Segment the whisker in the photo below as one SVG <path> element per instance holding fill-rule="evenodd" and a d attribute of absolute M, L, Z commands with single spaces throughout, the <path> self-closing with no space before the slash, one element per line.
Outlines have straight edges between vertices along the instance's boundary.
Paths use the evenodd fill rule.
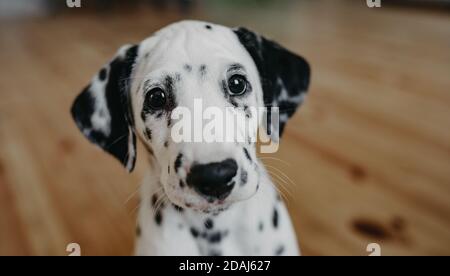
<path fill-rule="evenodd" d="M 123 204 L 125 205 L 126 204 L 137 194 L 144 182 L 140 183 L 142 184 L 139 184 L 135 191 L 130 194 Z"/>
<path fill-rule="evenodd" d="M 266 168 L 268 172 L 272 173 L 270 174 L 276 176 L 278 179 L 282 181 L 282 183 L 277 183 L 281 186 L 291 195 L 293 195 L 293 193 L 290 187 L 293 186 L 292 183 L 285 182 L 287 181 L 286 178 L 282 177 L 282 176 L 278 170 L 278 172 L 276 171 L 270 170 L 271 168 L 273 169 L 277 169 L 270 166 L 267 168 Z"/>
<path fill-rule="evenodd" d="M 271 173 L 277 177 L 277 179 L 281 180 L 281 182 L 277 182 L 277 183 L 280 187 L 281 188 L 292 198 L 294 198 L 293 193 L 290 189 L 287 188 L 286 183 L 282 178 L 273 172 Z"/>
<path fill-rule="evenodd" d="M 134 207 L 130 213 L 129 211 L 129 215 L 135 215 L 133 214 L 137 211 L 135 210 L 139 210 L 137 209 L 141 206 L 141 202 L 139 202 L 135 208 Z"/>
<path fill-rule="evenodd" d="M 280 189 L 280 187 L 279 187 L 277 182 L 275 181 L 274 180 L 275 184 L 274 182 L 273 186 L 277 192 L 278 195 L 282 198 L 285 203 L 286 203 L 290 202 L 289 198 L 284 190 Z"/>
<path fill-rule="evenodd" d="M 294 186 L 296 186 L 295 182 L 288 176 L 282 171 L 276 167 L 275 166 L 267 165 L 266 166 L 266 167 L 274 169 L 276 171 L 286 178 L 288 181 L 289 179 L 290 184 Z"/>
<path fill-rule="evenodd" d="M 283 189 L 283 190 L 289 197 L 294 198 L 293 195 L 293 194 L 290 190 L 286 188 L 286 186 L 279 182 L 280 181 L 282 181 L 284 183 L 286 182 L 279 176 L 274 172 L 270 171 L 268 171 L 270 175 L 277 178 L 278 180 L 280 180 L 275 183 L 279 185 L 277 186 L 279 189 Z"/>
<path fill-rule="evenodd" d="M 155 214 L 161 211 L 161 209 L 164 205 L 165 201 L 165 194 L 163 193 L 157 200 L 155 204 Z"/>
<path fill-rule="evenodd" d="M 288 165 L 286 166 L 291 166 L 291 163 L 288 162 L 279 158 L 273 157 L 259 157 L 259 159 L 266 160 L 274 160 L 282 162 L 282 163 Z"/>
<path fill-rule="evenodd" d="M 125 134 L 119 137 L 111 143 L 105 146 L 105 149 L 109 149 L 111 147 L 115 144 L 117 143 L 128 135 L 128 133 Z"/>

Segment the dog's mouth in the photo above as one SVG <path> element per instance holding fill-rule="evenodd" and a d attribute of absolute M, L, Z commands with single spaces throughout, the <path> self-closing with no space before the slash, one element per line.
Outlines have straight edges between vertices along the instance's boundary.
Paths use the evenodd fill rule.
<path fill-rule="evenodd" d="M 227 196 L 223 198 L 210 197 L 200 194 L 192 188 L 186 187 L 182 190 L 176 190 L 168 191 L 164 190 L 165 195 L 172 204 L 182 209 L 189 209 L 197 212 L 210 213 L 216 214 L 227 210 L 235 204 L 248 200 L 254 196 L 258 190 L 257 184 L 251 185 L 253 183 L 247 183 L 251 187 L 256 187 L 250 192 L 239 193 L 235 194 L 231 193 Z"/>
<path fill-rule="evenodd" d="M 192 196 L 193 195 L 184 196 L 170 195 L 172 196 L 167 195 L 170 201 L 176 206 L 180 208 L 190 209 L 198 212 L 209 213 L 218 213 L 227 210 L 233 203 L 232 201 L 225 199 L 219 199 L 205 198 L 198 195 Z"/>
<path fill-rule="evenodd" d="M 199 212 L 208 213 L 214 213 L 216 214 L 224 211 L 228 209 L 232 204 L 232 203 L 222 201 L 218 201 L 214 203 L 200 204 L 198 204 L 190 207 L 192 209 Z"/>

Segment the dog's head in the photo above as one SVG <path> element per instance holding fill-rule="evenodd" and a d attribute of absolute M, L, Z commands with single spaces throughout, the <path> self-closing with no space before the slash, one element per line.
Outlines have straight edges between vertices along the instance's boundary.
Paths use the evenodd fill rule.
<path fill-rule="evenodd" d="M 203 22 L 183 21 L 164 28 L 139 44 L 123 46 L 112 60 L 101 69 L 75 101 L 71 112 L 79 128 L 87 138 L 117 158 L 129 171 L 133 170 L 136 158 L 136 139 L 140 139 L 148 150 L 153 164 L 160 172 L 160 182 L 167 197 L 176 205 L 205 211 L 211 211 L 223 208 L 234 202 L 250 198 L 258 190 L 260 173 L 256 164 L 256 148 L 254 142 L 223 142 L 198 140 L 194 136 L 205 131 L 194 122 L 191 128 L 183 128 L 183 135 L 194 137 L 192 141 L 174 141 L 173 134 L 181 116 L 174 116 L 177 110 L 189 111 L 194 118 L 197 111 L 196 100 L 201 99 L 201 108 L 215 107 L 226 112 L 230 110 L 242 115 L 241 121 L 252 120 L 258 114 L 249 111 L 251 107 L 279 106 L 280 126 L 271 130 L 282 132 L 285 124 L 303 100 L 309 84 L 310 70 L 308 63 L 302 58 L 290 52 L 276 43 L 268 40 L 244 28 L 233 29 Z M 262 116 L 257 116 L 259 124 Z"/>

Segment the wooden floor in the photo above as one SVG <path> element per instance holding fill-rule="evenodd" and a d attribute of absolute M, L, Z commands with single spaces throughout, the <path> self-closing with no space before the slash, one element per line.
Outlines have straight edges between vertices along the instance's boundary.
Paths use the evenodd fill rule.
<path fill-rule="evenodd" d="M 209 20 L 229 25 L 244 25 L 274 38 L 307 58 L 312 65 L 313 75 L 309 99 L 289 124 L 279 152 L 264 159 L 277 182 L 282 183 L 304 255 L 368 255 L 365 248 L 370 241 L 380 243 L 382 255 L 450 254 L 450 15 L 433 11 L 405 10 L 394 8 L 369 9 L 358 1 L 306 1 L 293 6 L 278 9 L 244 10 L 200 9 L 189 17 Z M 173 13 L 156 13 L 143 9 L 125 14 L 95 15 L 72 11 L 66 15 L 24 22 L 7 22 L 0 25 L 0 255 L 64 255 L 67 243 L 76 242 L 81 245 L 83 255 L 126 255 L 132 252 L 137 199 L 135 192 L 146 165 L 141 159 L 135 173 L 128 175 L 117 162 L 90 145 L 77 130 L 69 115 L 69 108 L 74 98 L 100 66 L 109 59 L 120 45 L 140 40 L 166 24 L 184 17 Z"/>

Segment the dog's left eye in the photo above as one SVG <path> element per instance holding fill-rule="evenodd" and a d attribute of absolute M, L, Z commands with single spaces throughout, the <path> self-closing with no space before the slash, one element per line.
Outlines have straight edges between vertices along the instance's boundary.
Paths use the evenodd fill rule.
<path fill-rule="evenodd" d="M 228 84 L 229 92 L 231 95 L 236 96 L 244 94 L 247 90 L 247 81 L 245 77 L 241 75 L 235 74 L 228 79 Z"/>

